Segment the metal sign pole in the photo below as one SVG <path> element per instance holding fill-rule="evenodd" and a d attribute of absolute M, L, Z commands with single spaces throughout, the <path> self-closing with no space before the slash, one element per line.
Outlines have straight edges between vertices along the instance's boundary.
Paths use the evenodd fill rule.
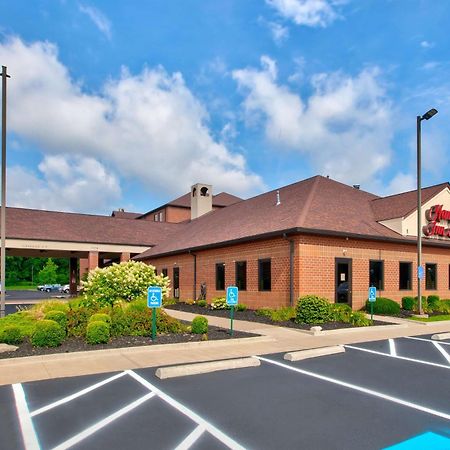
<path fill-rule="evenodd" d="M 5 274 L 6 258 L 6 126 L 7 84 L 6 82 L 9 77 L 7 74 L 7 67 L 2 65 L 2 156 L 1 179 L 1 220 L 0 224 L 1 230 L 1 241 L 0 272 L 0 282 L 1 286 L 0 301 L 0 317 L 4 317 L 5 315 L 6 280 Z"/>
<path fill-rule="evenodd" d="M 156 337 L 156 308 L 152 308 L 152 341 L 155 341 Z"/>
<path fill-rule="evenodd" d="M 231 320 L 231 324 L 230 333 L 232 337 L 233 335 L 233 327 L 234 311 L 234 306 L 231 306 L 231 310 L 230 314 Z"/>

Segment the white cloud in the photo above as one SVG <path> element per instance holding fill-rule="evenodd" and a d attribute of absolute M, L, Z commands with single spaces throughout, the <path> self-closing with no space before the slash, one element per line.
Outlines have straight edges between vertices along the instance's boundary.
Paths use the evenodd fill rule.
<path fill-rule="evenodd" d="M 138 75 L 132 75 L 124 68 L 120 78 L 110 80 L 98 94 L 87 94 L 82 86 L 71 79 L 67 69 L 58 59 L 57 48 L 50 43 L 38 42 L 28 45 L 15 37 L 0 45 L 0 60 L 6 62 L 15 82 L 9 83 L 9 129 L 21 137 L 38 144 L 46 153 L 88 156 L 108 162 L 119 175 L 140 180 L 149 188 L 168 195 L 182 194 L 192 184 L 199 181 L 213 184 L 215 191 L 225 190 L 240 195 L 249 195 L 260 191 L 265 187 L 260 177 L 247 169 L 245 159 L 241 154 L 233 153 L 222 143 L 214 140 L 207 126 L 208 114 L 204 107 L 187 87 L 180 73 L 169 74 L 163 68 L 145 69 Z"/>
<path fill-rule="evenodd" d="M 265 20 L 262 16 L 258 18 L 258 23 L 267 28 L 270 32 L 273 40 L 279 46 L 288 39 L 289 35 L 289 28 L 277 22 L 269 21 Z"/>
<path fill-rule="evenodd" d="M 327 174 L 344 181 L 356 180 L 361 183 L 371 179 L 389 163 L 391 152 L 390 143 L 392 131 L 390 120 L 391 105 L 378 78 L 378 71 L 374 69 L 365 69 L 355 77 L 347 76 L 341 73 L 318 74 L 313 77 L 311 83 L 312 92 L 309 98 L 305 99 L 285 86 L 277 83 L 276 62 L 267 57 L 262 57 L 262 70 L 250 68 L 233 71 L 233 77 L 237 82 L 240 90 L 245 96 L 243 106 L 247 123 L 251 125 L 262 124 L 264 128 L 267 139 L 278 147 L 300 152 L 308 156 L 312 164 L 319 173 Z"/>
<path fill-rule="evenodd" d="M 17 207 L 38 208 L 65 211 L 96 212 L 109 213 L 120 199 L 121 193 L 119 182 L 115 175 L 111 173 L 97 160 L 87 157 L 70 157 L 62 155 L 46 156 L 38 167 L 38 173 L 21 166 L 14 166 L 8 169 L 7 183 L 8 205 Z"/>
<path fill-rule="evenodd" d="M 276 9 L 279 14 L 286 19 L 292 20 L 295 24 L 313 27 L 326 27 L 339 17 L 335 7 L 344 2 L 341 0 L 266 0 L 266 3 Z"/>
<path fill-rule="evenodd" d="M 112 35 L 111 30 L 111 24 L 109 20 L 101 11 L 94 7 L 90 6 L 82 5 L 80 3 L 79 8 L 80 12 L 87 15 L 92 21 L 99 30 L 101 32 L 110 40 Z"/>
<path fill-rule="evenodd" d="M 431 48 L 432 48 L 436 45 L 434 43 L 424 40 L 425 41 L 421 41 L 420 45 L 421 47 L 426 49 Z"/>
<path fill-rule="evenodd" d="M 399 172 L 391 179 L 388 185 L 378 190 L 379 195 L 391 195 L 409 191 L 416 189 L 416 179 L 415 175 Z"/>

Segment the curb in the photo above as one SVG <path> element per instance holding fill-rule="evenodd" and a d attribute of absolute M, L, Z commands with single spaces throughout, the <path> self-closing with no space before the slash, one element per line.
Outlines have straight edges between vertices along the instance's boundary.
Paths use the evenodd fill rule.
<path fill-rule="evenodd" d="M 157 378 L 164 379 L 202 374 L 218 371 L 228 370 L 241 368 L 256 367 L 260 366 L 261 363 L 259 359 L 251 357 L 246 358 L 242 358 L 225 360 L 208 362 L 190 364 L 158 368 L 155 373 Z"/>
<path fill-rule="evenodd" d="M 431 336 L 431 339 L 436 340 L 443 340 L 450 339 L 450 332 L 446 332 L 448 333 L 443 333 L 435 334 Z"/>
<path fill-rule="evenodd" d="M 322 347 L 294 352 L 289 352 L 284 355 L 284 359 L 290 361 L 298 361 L 311 358 L 329 355 L 333 354 L 344 353 L 345 349 L 343 345 L 336 345 L 334 346 Z"/>

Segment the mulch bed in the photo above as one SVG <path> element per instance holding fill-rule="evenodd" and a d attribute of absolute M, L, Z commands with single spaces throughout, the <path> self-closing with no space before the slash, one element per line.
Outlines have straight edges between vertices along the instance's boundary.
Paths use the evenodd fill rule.
<path fill-rule="evenodd" d="M 0 353 L 0 359 L 15 358 L 19 357 L 45 355 L 51 354 L 64 353 L 80 352 L 96 350 L 143 346 L 150 346 L 154 345 L 179 343 L 196 342 L 202 341 L 202 335 L 187 333 L 181 334 L 163 334 L 159 335 L 153 344 L 151 337 L 137 336 L 125 336 L 113 338 L 108 344 L 103 344 L 91 345 L 86 343 L 84 339 L 80 338 L 69 338 L 64 341 L 61 346 L 53 348 L 41 347 L 33 347 L 29 341 L 25 341 L 19 345 L 17 351 Z M 247 333 L 234 330 L 232 338 L 228 332 L 230 330 L 212 326 L 209 326 L 208 333 L 208 341 L 240 338 L 257 337 L 257 334 Z"/>
<path fill-rule="evenodd" d="M 309 330 L 315 324 L 298 324 L 292 320 L 279 322 L 274 322 L 268 317 L 257 315 L 254 310 L 236 311 L 235 309 L 234 316 L 235 320 L 242 320 L 252 322 L 257 322 L 277 326 L 300 329 L 303 330 Z M 212 310 L 206 307 L 201 307 L 197 305 L 191 305 L 181 302 L 176 304 L 165 306 L 165 309 L 170 310 L 170 309 L 187 312 L 199 315 L 230 318 L 230 310 Z M 322 324 L 317 324 L 324 330 L 330 330 L 346 328 L 354 328 L 353 324 L 342 322 L 337 322 L 333 321 Z M 373 324 L 377 326 L 384 325 L 389 325 L 389 323 L 374 320 Z"/>

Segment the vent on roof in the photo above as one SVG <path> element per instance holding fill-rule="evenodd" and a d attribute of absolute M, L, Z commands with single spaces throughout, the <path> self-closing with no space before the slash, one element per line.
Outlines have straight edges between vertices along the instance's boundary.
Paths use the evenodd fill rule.
<path fill-rule="evenodd" d="M 359 190 L 360 188 L 360 184 L 355 184 L 354 183 L 353 188 Z"/>
<path fill-rule="evenodd" d="M 281 204 L 280 197 L 280 193 L 278 189 L 276 192 L 276 206 L 280 205 Z"/>

